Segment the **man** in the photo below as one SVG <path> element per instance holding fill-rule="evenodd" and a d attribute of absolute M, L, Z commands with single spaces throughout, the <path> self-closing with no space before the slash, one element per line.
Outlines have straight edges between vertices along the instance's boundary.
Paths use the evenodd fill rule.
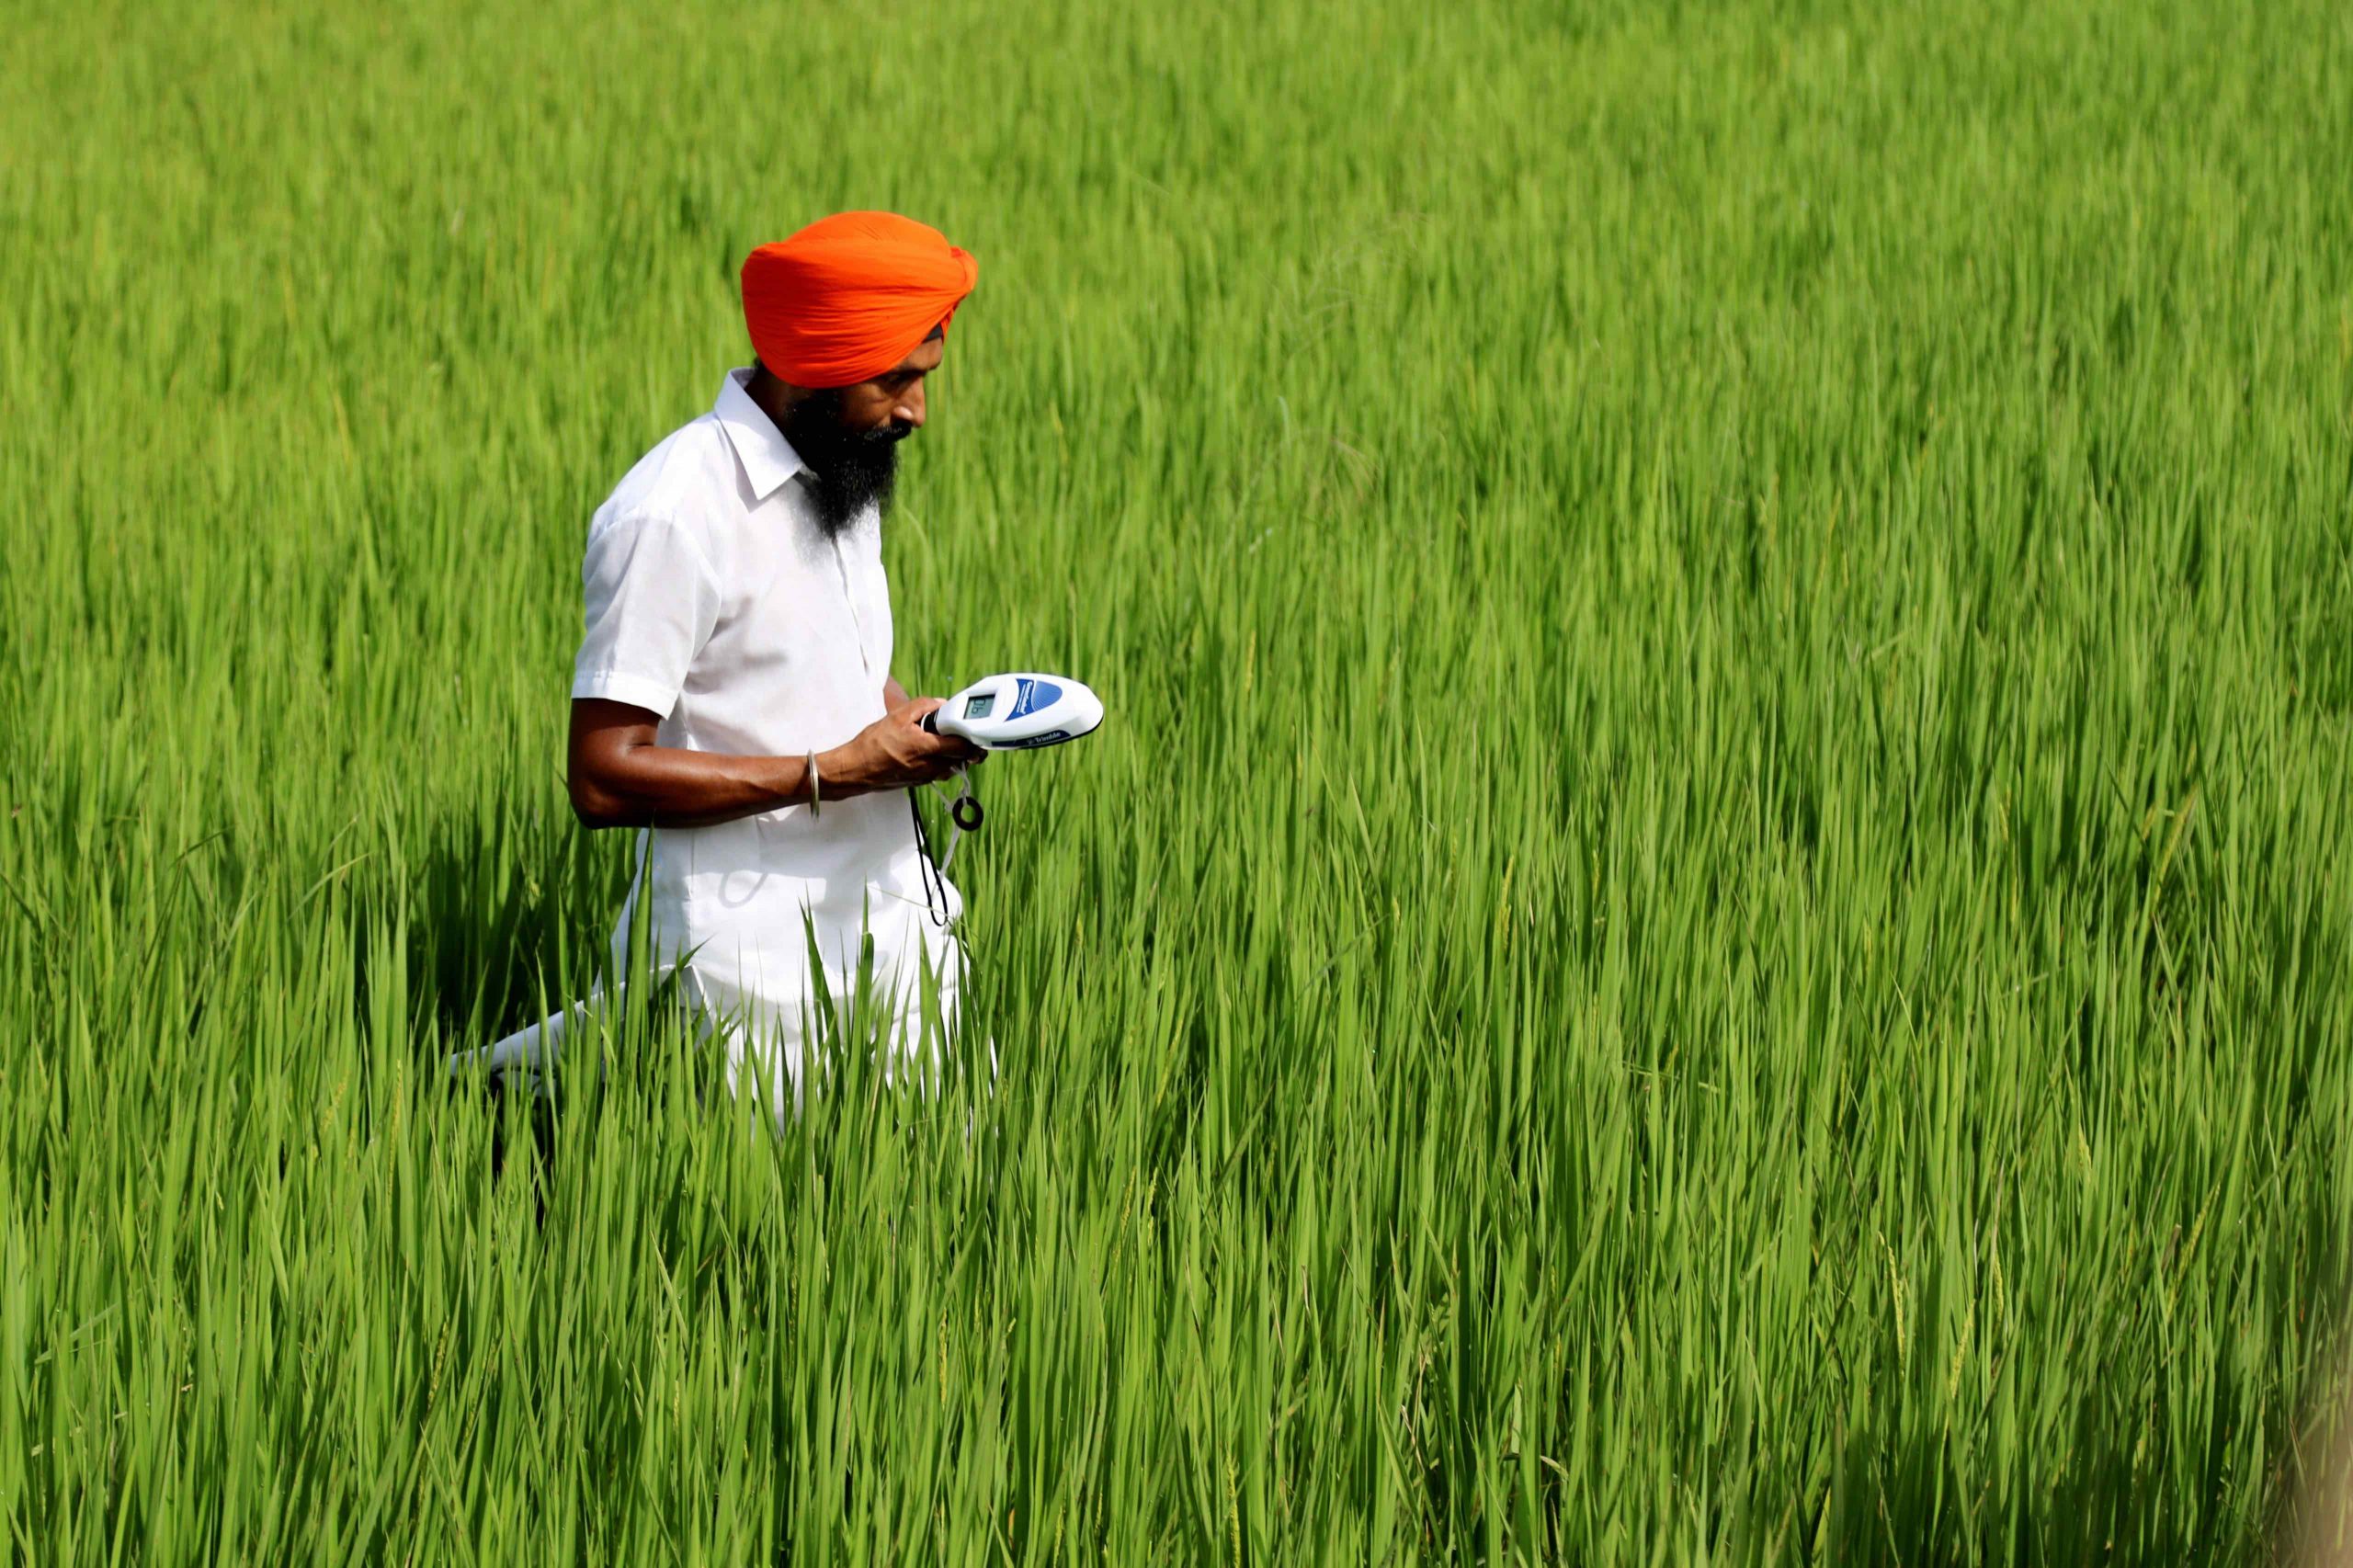
<path fill-rule="evenodd" d="M 873 988 L 904 1050 L 923 1040 L 928 995 L 951 1028 L 962 971 L 960 944 L 931 919 L 906 790 L 978 759 L 973 747 L 920 727 L 939 699 L 911 699 L 892 675 L 892 621 L 880 545 L 902 441 L 926 423 L 926 379 L 941 363 L 949 320 L 976 280 L 977 263 L 932 228 L 890 213 L 848 211 L 754 251 L 742 268 L 742 301 L 756 363 L 726 375 L 711 410 L 672 434 L 638 462 L 593 517 L 584 566 L 585 626 L 572 687 L 567 783 L 576 814 L 589 828 L 638 827 L 637 874 L 612 939 L 617 983 L 635 913 L 647 915 L 655 960 L 725 1050 L 730 1091 L 758 1093 L 779 1117 L 796 1105 L 822 1009 L 845 1003 L 857 983 L 862 937 L 873 937 Z M 537 1064 L 555 1048 L 566 1014 L 489 1048 L 489 1065 Z M 961 913 L 961 897 L 946 887 L 948 925 Z"/>

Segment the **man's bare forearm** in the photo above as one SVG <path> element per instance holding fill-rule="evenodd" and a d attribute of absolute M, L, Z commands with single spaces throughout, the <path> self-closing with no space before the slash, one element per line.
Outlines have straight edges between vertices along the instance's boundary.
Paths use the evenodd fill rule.
<path fill-rule="evenodd" d="M 608 699 L 582 699 L 573 703 L 566 782 L 576 814 L 588 826 L 704 826 L 810 802 L 813 789 L 806 756 L 738 756 L 658 745 L 658 714 Z M 817 753 L 814 793 L 821 803 L 894 790 L 938 778 L 979 755 L 964 742 L 922 730 L 921 720 L 938 706 L 936 699 L 900 703 L 849 741 Z"/>
<path fill-rule="evenodd" d="M 585 791 L 594 809 L 581 812 L 584 819 L 597 826 L 701 826 L 811 802 L 808 760 L 802 756 L 752 756 L 706 753 L 647 744 L 622 747 L 596 769 L 593 784 L 585 791 L 575 786 L 575 801 Z M 873 791 L 845 767 L 827 768 L 828 758 L 843 764 L 842 748 L 833 748 L 817 756 L 818 788 L 821 801 L 846 800 Z"/>

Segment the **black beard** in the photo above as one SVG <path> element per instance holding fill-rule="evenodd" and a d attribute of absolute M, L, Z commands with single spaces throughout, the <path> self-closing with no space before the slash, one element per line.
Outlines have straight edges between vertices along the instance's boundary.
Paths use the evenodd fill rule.
<path fill-rule="evenodd" d="M 810 491 L 819 527 L 828 539 L 838 538 L 871 506 L 881 514 L 888 514 L 894 489 L 900 442 L 913 428 L 894 423 L 867 431 L 850 430 L 842 421 L 839 391 L 820 391 L 801 400 L 790 412 L 781 432 L 809 468 L 813 481 Z"/>

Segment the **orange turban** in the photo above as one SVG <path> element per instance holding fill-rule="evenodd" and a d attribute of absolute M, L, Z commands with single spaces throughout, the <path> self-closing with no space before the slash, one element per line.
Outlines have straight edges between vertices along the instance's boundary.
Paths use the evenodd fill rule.
<path fill-rule="evenodd" d="M 768 370 L 797 387 L 825 388 L 851 385 L 881 375 L 901 362 L 936 327 L 944 328 L 977 280 L 977 261 L 930 226 L 888 212 L 851 211 L 823 218 L 783 241 L 760 245 L 745 261 L 740 279 L 745 320 L 756 353 Z"/>

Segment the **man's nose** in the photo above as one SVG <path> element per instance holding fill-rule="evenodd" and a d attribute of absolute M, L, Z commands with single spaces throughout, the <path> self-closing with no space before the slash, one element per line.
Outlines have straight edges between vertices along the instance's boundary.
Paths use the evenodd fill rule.
<path fill-rule="evenodd" d="M 919 428 L 926 423 L 926 402 L 922 383 L 918 381 L 912 386 L 892 408 L 892 415 L 897 421 Z"/>

